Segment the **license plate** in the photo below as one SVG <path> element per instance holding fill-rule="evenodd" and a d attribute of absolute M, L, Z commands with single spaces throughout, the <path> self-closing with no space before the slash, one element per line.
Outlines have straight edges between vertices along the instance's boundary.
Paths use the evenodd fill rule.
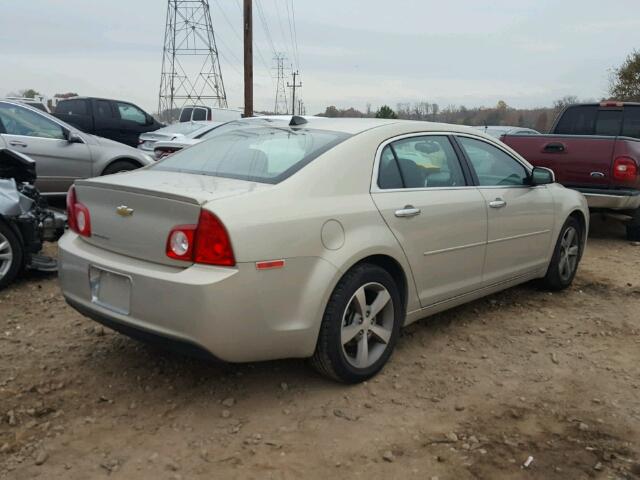
<path fill-rule="evenodd" d="M 131 277 L 106 270 L 97 267 L 91 266 L 89 270 L 89 278 L 91 293 L 91 301 L 95 304 L 120 314 L 127 315 L 130 313 Z"/>

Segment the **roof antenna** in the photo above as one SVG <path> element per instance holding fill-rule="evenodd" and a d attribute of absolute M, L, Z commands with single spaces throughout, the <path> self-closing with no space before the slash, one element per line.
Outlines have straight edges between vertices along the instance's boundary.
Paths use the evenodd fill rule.
<path fill-rule="evenodd" d="M 303 117 L 295 115 L 293 115 L 289 124 L 289 126 L 300 126 L 308 123 L 308 121 Z"/>

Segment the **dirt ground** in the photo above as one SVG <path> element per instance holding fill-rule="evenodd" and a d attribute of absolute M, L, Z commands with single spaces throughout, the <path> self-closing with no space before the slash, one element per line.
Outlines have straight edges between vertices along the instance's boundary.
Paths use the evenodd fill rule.
<path fill-rule="evenodd" d="M 0 479 L 87 479 L 112 477 L 126 479 L 300 478 L 541 479 L 640 479 L 640 247 L 625 241 L 620 225 L 595 218 L 589 246 L 573 288 L 557 295 L 544 292 L 529 284 L 486 298 L 407 327 L 389 364 L 377 378 L 365 384 L 349 387 L 332 383 L 316 375 L 302 360 L 243 365 L 214 365 L 154 349 L 100 327 L 69 308 L 60 295 L 55 276 L 30 275 L 0 294 Z M 531 455 L 533 460 L 526 469 L 523 465 Z"/>

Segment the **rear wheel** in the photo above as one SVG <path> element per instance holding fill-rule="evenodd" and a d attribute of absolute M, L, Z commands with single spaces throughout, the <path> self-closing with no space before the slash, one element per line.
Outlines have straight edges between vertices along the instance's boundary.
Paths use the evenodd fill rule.
<path fill-rule="evenodd" d="M 357 383 L 372 377 L 381 370 L 391 355 L 395 345 L 404 316 L 404 310 L 399 290 L 392 277 L 387 271 L 376 265 L 362 264 L 353 268 L 340 280 L 329 301 L 325 311 L 315 353 L 311 360 L 312 364 L 322 374 L 333 379 L 347 383 Z"/>
<path fill-rule="evenodd" d="M 640 241 L 640 208 L 633 212 L 632 220 L 626 225 L 626 229 L 627 239 L 631 241 Z"/>
<path fill-rule="evenodd" d="M 553 255 L 543 282 L 546 287 L 551 290 L 562 290 L 570 286 L 576 274 L 581 255 L 582 237 L 583 234 L 581 226 L 577 219 L 573 217 L 569 217 L 563 226 L 557 241 Z"/>
<path fill-rule="evenodd" d="M 103 172 L 103 175 L 107 175 L 134 170 L 141 167 L 140 165 L 132 161 L 126 160 L 118 160 L 107 166 Z"/>
<path fill-rule="evenodd" d="M 0 290 L 13 281 L 20 271 L 23 264 L 23 249 L 17 235 L 12 231 L 10 227 L 0 220 Z"/>

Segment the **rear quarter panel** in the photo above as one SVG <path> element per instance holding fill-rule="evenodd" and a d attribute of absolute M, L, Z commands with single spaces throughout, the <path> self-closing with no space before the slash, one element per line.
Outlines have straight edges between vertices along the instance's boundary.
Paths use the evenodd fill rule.
<path fill-rule="evenodd" d="M 618 138 L 615 147 L 615 151 L 613 157 L 614 159 L 623 156 L 632 158 L 636 163 L 639 173 L 640 171 L 640 139 L 626 138 Z M 624 188 L 640 190 L 640 174 L 635 176 L 635 180 L 626 181 L 614 180 L 615 185 Z"/>
<path fill-rule="evenodd" d="M 371 255 L 386 255 L 394 259 L 405 272 L 408 288 L 408 311 L 418 308 L 415 284 L 405 255 L 377 209 L 370 194 L 370 185 L 376 149 L 382 141 L 378 135 L 365 132 L 335 147 L 274 188 L 247 195 L 242 200 L 230 198 L 212 201 L 204 206 L 219 216 L 228 229 L 238 263 L 299 257 L 319 257 L 329 262 L 336 267 L 336 276 L 328 287 L 331 292 L 344 273 L 355 264 Z"/>

